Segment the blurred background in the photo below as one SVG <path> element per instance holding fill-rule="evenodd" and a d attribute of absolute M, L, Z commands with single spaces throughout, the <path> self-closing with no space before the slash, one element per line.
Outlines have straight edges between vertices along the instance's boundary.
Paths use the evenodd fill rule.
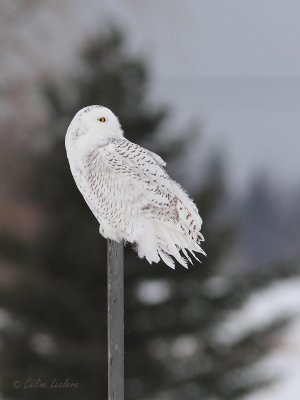
<path fill-rule="evenodd" d="M 168 161 L 167 169 L 194 197 L 203 218 L 204 248 L 209 256 L 187 271 L 178 265 L 174 272 L 164 265 L 150 265 L 140 260 L 130 248 L 126 248 L 125 285 L 125 367 L 127 400 L 217 400 L 234 399 L 255 400 L 300 399 L 300 253 L 299 249 L 300 229 L 300 73 L 299 26 L 300 4 L 297 0 L 208 1 L 200 0 L 150 2 L 145 0 L 101 1 L 0 0 L 0 363 L 0 398 L 4 400 L 51 399 L 107 399 L 106 306 L 106 242 L 98 233 L 97 223 L 86 206 L 72 179 L 65 154 L 64 137 L 68 124 L 78 109 L 91 104 L 106 105 L 118 115 L 128 138 L 157 152 Z M 49 387 L 53 379 L 78 385 L 57 389 Z M 37 387 L 43 381 L 47 387 Z"/>

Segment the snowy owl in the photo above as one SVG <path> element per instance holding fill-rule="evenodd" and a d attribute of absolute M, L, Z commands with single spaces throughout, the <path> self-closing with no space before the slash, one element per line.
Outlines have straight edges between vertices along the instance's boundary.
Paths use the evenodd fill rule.
<path fill-rule="evenodd" d="M 204 240 L 200 231 L 202 222 L 195 205 L 178 183 L 172 180 L 164 169 L 166 164 L 160 156 L 126 139 L 118 119 L 109 108 L 97 105 L 92 105 L 82 109 L 75 115 L 68 128 L 65 140 L 66 149 L 71 171 L 77 186 L 100 225 L 99 231 L 104 237 L 118 242 L 122 241 L 134 244 L 140 258 L 145 257 L 149 263 L 158 262 L 162 259 L 169 267 L 174 268 L 174 259 L 187 268 L 187 260 L 192 263 L 190 255 L 197 259 L 194 252 L 204 253 L 200 246 L 200 242 Z"/>

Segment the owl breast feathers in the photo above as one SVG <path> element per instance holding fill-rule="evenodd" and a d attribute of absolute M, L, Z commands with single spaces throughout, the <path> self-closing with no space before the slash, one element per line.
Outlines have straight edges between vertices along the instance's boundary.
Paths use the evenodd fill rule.
<path fill-rule="evenodd" d="M 145 257 L 149 263 L 158 262 L 162 259 L 169 267 L 174 268 L 174 258 L 182 265 L 187 267 L 187 261 L 191 262 L 191 255 L 198 260 L 194 252 L 205 254 L 200 245 L 203 237 L 200 231 L 202 222 L 195 205 L 178 183 L 171 179 L 164 168 L 166 164 L 160 156 L 124 138 L 119 122 L 112 112 L 104 107 L 96 106 L 91 106 L 88 111 L 81 110 L 74 118 L 69 127 L 66 137 L 66 148 L 71 170 L 76 183 L 84 198 L 100 225 L 100 232 L 104 237 L 117 241 L 129 242 L 135 245 L 139 257 Z M 101 130 L 94 123 L 94 119 L 100 126 Z M 86 121 L 92 121 L 89 125 Z"/>

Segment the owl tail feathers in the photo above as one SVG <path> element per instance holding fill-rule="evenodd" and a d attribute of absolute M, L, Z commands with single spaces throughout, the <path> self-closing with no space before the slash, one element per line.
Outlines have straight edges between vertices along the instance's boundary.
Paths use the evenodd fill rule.
<path fill-rule="evenodd" d="M 157 263 L 161 260 L 158 254 L 157 244 L 155 239 L 155 235 L 153 229 L 153 225 L 152 223 L 148 223 L 145 228 L 141 234 L 135 242 L 135 247 L 139 257 L 144 259 L 144 256 L 151 265 L 152 263 L 153 262 Z"/>
<path fill-rule="evenodd" d="M 193 265 L 192 257 L 198 261 L 200 261 L 194 253 L 195 252 L 199 252 L 205 255 L 205 253 L 202 249 L 198 243 L 191 238 L 186 236 L 183 232 L 166 225 L 162 224 L 157 224 L 158 245 L 159 247 L 158 251 L 161 258 L 166 264 L 172 268 L 175 268 L 173 259 L 170 256 L 174 257 L 178 262 L 186 268 L 188 268 L 188 262 Z M 184 256 L 181 255 L 181 250 Z"/>
<path fill-rule="evenodd" d="M 188 262 L 193 263 L 191 257 L 192 256 L 198 261 L 199 261 L 193 251 L 204 253 L 205 254 L 198 243 L 187 237 L 181 232 L 179 232 L 163 224 L 159 223 L 153 222 L 149 228 L 145 230 L 136 242 L 136 249 L 139 257 L 141 258 L 145 257 L 150 264 L 153 262 L 157 263 L 161 260 L 172 269 L 175 269 L 175 264 L 172 258 L 173 256 L 183 267 L 188 268 Z M 181 250 L 185 257 L 180 254 Z"/>

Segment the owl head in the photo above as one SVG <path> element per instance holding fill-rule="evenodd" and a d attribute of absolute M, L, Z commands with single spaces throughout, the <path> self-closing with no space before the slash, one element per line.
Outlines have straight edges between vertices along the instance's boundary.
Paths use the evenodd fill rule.
<path fill-rule="evenodd" d="M 86 144 L 90 143 L 101 145 L 107 143 L 109 139 L 116 138 L 123 138 L 123 131 L 118 119 L 110 109 L 99 105 L 92 105 L 87 107 L 86 107 L 77 112 L 70 124 L 66 136 L 66 146 L 79 145 L 79 143 Z"/>

